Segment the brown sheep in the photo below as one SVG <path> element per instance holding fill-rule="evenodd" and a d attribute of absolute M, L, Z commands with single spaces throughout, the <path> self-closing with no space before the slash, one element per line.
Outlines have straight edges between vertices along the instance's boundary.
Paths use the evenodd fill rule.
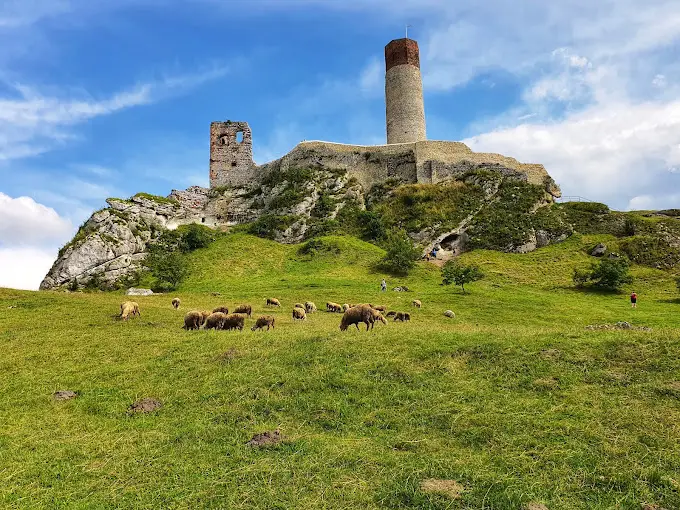
<path fill-rule="evenodd" d="M 412 305 L 417 308 L 421 308 L 422 304 L 421 301 L 416 299 L 412 301 Z"/>
<path fill-rule="evenodd" d="M 201 316 L 201 319 L 200 324 L 202 325 L 204 324 L 211 313 L 211 312 L 207 310 L 204 310 L 200 312 Z"/>
<path fill-rule="evenodd" d="M 359 331 L 358 323 L 362 322 L 366 324 L 366 330 L 368 330 L 370 325 L 375 321 L 373 315 L 374 311 L 369 306 L 360 305 L 348 309 L 343 315 L 340 326 L 340 331 L 345 331 L 350 326 L 354 324 Z"/>
<path fill-rule="evenodd" d="M 281 307 L 280 301 L 278 299 L 274 298 L 267 298 L 266 303 L 267 306 L 270 306 Z"/>
<path fill-rule="evenodd" d="M 301 308 L 295 307 L 292 312 L 292 316 L 293 320 L 305 320 L 306 318 L 306 313 L 304 309 L 305 308 Z"/>
<path fill-rule="evenodd" d="M 263 315 L 265 316 L 260 316 L 257 320 L 255 324 L 250 330 L 254 331 L 258 329 L 262 329 L 266 326 L 268 332 L 270 328 L 274 329 L 275 317 L 271 315 Z"/>
<path fill-rule="evenodd" d="M 223 313 L 226 315 L 230 314 L 229 313 L 228 307 L 224 306 L 222 307 L 217 307 L 212 310 L 212 313 L 222 312 Z"/>
<path fill-rule="evenodd" d="M 386 317 L 391 317 L 395 316 L 397 312 L 395 311 L 391 311 L 386 314 Z"/>
<path fill-rule="evenodd" d="M 299 308 L 303 309 L 307 310 L 306 309 L 304 305 L 300 303 L 295 303 L 297 304 L 294 304 L 293 308 Z"/>
<path fill-rule="evenodd" d="M 385 312 L 387 309 L 388 308 L 384 305 L 370 305 L 373 309 L 381 312 Z"/>
<path fill-rule="evenodd" d="M 184 330 L 198 330 L 204 321 L 201 311 L 195 311 L 195 310 L 187 313 L 184 318 Z"/>
<path fill-rule="evenodd" d="M 227 315 L 222 312 L 214 312 L 208 316 L 205 322 L 204 329 L 211 329 L 220 330 L 224 329 L 224 325 L 227 318 Z"/>
<path fill-rule="evenodd" d="M 383 324 L 387 324 L 387 321 L 380 312 L 374 309 L 372 310 L 371 325 L 371 329 L 373 329 L 375 322 L 382 322 Z"/>
<path fill-rule="evenodd" d="M 240 313 L 234 313 L 226 316 L 222 329 L 228 330 L 237 329 L 242 332 L 244 326 L 245 320 L 245 315 Z"/>
<path fill-rule="evenodd" d="M 238 306 L 237 306 L 235 310 L 234 311 L 235 314 L 244 314 L 248 316 L 250 319 L 252 312 L 252 305 L 242 304 Z"/>
<path fill-rule="evenodd" d="M 410 314 L 405 312 L 397 312 L 395 316 L 394 317 L 394 321 L 402 321 L 402 322 L 406 321 L 410 321 Z"/>
<path fill-rule="evenodd" d="M 176 309 L 178 309 L 180 305 L 181 302 L 179 298 L 178 299 L 177 297 L 172 300 L 172 306 Z"/>
<path fill-rule="evenodd" d="M 342 305 L 335 303 L 331 302 L 327 302 L 326 307 L 328 312 L 342 312 Z"/>
<path fill-rule="evenodd" d="M 316 306 L 313 302 L 308 301 L 306 302 L 305 303 L 305 307 L 306 313 L 313 313 L 317 311 L 317 307 Z"/>
<path fill-rule="evenodd" d="M 343 304 L 342 307 L 342 311 L 344 312 L 350 308 L 349 304 Z"/>
<path fill-rule="evenodd" d="M 132 316 L 141 316 L 139 309 L 139 305 L 135 302 L 130 301 L 126 301 L 119 306 L 121 310 L 120 317 L 123 320 L 128 320 Z"/>

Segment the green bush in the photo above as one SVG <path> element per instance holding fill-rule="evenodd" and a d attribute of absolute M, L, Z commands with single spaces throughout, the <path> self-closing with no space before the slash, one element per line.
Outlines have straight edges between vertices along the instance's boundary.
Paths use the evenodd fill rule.
<path fill-rule="evenodd" d="M 611 259 L 606 258 L 599 261 L 598 263 L 592 264 L 589 270 L 574 270 L 573 280 L 576 286 L 582 287 L 589 283 L 594 287 L 612 291 L 619 290 L 623 285 L 632 283 L 633 278 L 629 273 L 629 264 L 627 260 L 621 258 Z"/>
<path fill-rule="evenodd" d="M 204 248 L 211 244 L 216 239 L 216 232 L 208 227 L 198 224 L 193 223 L 188 225 L 181 226 L 176 230 L 180 236 L 180 247 L 182 251 L 189 252 L 200 248 Z"/>
<path fill-rule="evenodd" d="M 680 292 L 680 277 L 679 275 L 676 279 L 676 285 L 679 292 Z"/>
<path fill-rule="evenodd" d="M 464 294 L 466 293 L 465 289 L 465 285 L 482 279 L 484 275 L 478 267 L 473 265 L 467 266 L 458 263 L 450 259 L 443 267 L 441 271 L 442 275 L 442 284 L 447 285 L 454 284 L 461 287 Z"/>
<path fill-rule="evenodd" d="M 311 212 L 311 217 L 324 218 L 334 212 L 335 208 L 335 201 L 328 194 L 323 193 L 319 197 L 314 207 Z"/>
<path fill-rule="evenodd" d="M 362 229 L 362 236 L 365 240 L 374 241 L 379 241 L 384 239 L 387 234 L 387 228 L 380 215 L 372 211 L 361 211 L 358 216 L 358 221 Z"/>
<path fill-rule="evenodd" d="M 318 255 L 329 254 L 333 254 L 335 255 L 340 253 L 340 249 L 337 243 L 320 239 L 313 239 L 300 246 L 298 253 L 301 255 L 308 255 L 313 257 Z"/>
<path fill-rule="evenodd" d="M 335 233 L 341 229 L 340 223 L 336 220 L 314 221 L 312 220 L 307 223 L 308 229 L 305 233 L 305 238 L 308 239 L 329 235 Z"/>
<path fill-rule="evenodd" d="M 380 263 L 380 267 L 391 273 L 399 275 L 406 275 L 415 265 L 415 261 L 419 259 L 419 253 L 406 233 L 402 230 L 389 234 L 385 242 L 386 254 Z"/>
<path fill-rule="evenodd" d="M 155 250 L 148 254 L 143 264 L 149 268 L 152 275 L 156 280 L 154 288 L 158 290 L 173 290 L 185 279 L 188 274 L 188 263 L 184 255 L 176 251 L 166 252 Z"/>
<path fill-rule="evenodd" d="M 269 239 L 274 239 L 277 233 L 285 230 L 289 227 L 296 221 L 296 217 L 290 216 L 264 215 L 247 228 L 247 232 L 256 236 Z"/>
<path fill-rule="evenodd" d="M 635 236 L 620 241 L 619 248 L 630 260 L 638 264 L 654 267 L 660 266 L 670 268 L 676 265 L 680 260 L 680 249 L 672 246 L 668 241 L 661 237 L 657 236 Z"/>

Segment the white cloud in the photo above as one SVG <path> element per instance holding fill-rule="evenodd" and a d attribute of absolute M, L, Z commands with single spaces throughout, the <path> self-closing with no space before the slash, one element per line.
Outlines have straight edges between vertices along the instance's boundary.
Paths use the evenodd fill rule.
<path fill-rule="evenodd" d="M 659 88 L 665 88 L 667 85 L 667 80 L 664 74 L 657 74 L 652 81 L 652 85 Z"/>
<path fill-rule="evenodd" d="M 633 197 L 629 202 L 626 208 L 628 210 L 651 210 L 680 208 L 680 193 L 674 194 L 667 194 L 655 196 L 647 195 L 641 195 Z"/>
<path fill-rule="evenodd" d="M 71 222 L 59 216 L 55 210 L 36 202 L 31 197 L 23 197 L 13 198 L 0 191 L 0 246 L 50 246 L 64 242 L 73 232 L 73 226 Z"/>
<path fill-rule="evenodd" d="M 51 267 L 57 255 L 57 250 L 42 249 L 36 248 L 0 248 L 0 287 L 12 288 L 28 290 L 38 290 L 40 283 Z"/>

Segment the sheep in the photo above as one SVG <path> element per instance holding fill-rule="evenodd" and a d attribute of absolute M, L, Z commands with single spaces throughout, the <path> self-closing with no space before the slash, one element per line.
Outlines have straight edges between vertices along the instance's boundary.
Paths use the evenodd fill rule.
<path fill-rule="evenodd" d="M 132 316 L 141 316 L 139 309 L 139 305 L 135 302 L 130 301 L 126 301 L 119 306 L 121 310 L 120 317 L 123 320 L 128 320 Z"/>
<path fill-rule="evenodd" d="M 238 313 L 234 313 L 225 317 L 225 321 L 224 321 L 222 329 L 228 330 L 237 329 L 242 332 L 244 326 L 245 320 L 245 314 Z"/>
<path fill-rule="evenodd" d="M 205 322 L 204 329 L 211 329 L 220 330 L 224 329 L 224 325 L 227 318 L 227 315 L 222 312 L 214 312 L 208 316 Z"/>
<path fill-rule="evenodd" d="M 328 312 L 342 312 L 342 305 L 335 303 L 331 302 L 327 302 L 326 307 Z"/>
<path fill-rule="evenodd" d="M 383 323 L 383 324 L 387 324 L 387 320 L 382 316 L 381 312 L 374 309 L 372 309 L 371 312 L 371 329 L 373 329 L 375 322 L 379 321 Z"/>
<path fill-rule="evenodd" d="M 341 331 L 345 331 L 350 326 L 354 324 L 359 331 L 358 323 L 362 322 L 366 324 L 366 330 L 368 330 L 370 325 L 375 321 L 373 314 L 375 312 L 369 306 L 359 305 L 345 311 L 341 320 L 340 329 Z"/>
<path fill-rule="evenodd" d="M 305 309 L 305 306 L 304 305 L 300 303 L 297 303 L 292 307 L 296 308 L 300 308 Z"/>
<path fill-rule="evenodd" d="M 448 318 L 455 318 L 455 313 L 451 310 L 447 310 L 444 312 L 444 316 Z"/>
<path fill-rule="evenodd" d="M 308 301 L 304 303 L 305 307 L 306 313 L 313 313 L 317 311 L 317 307 L 316 306 L 313 302 Z"/>
<path fill-rule="evenodd" d="M 266 303 L 267 306 L 270 306 L 281 307 L 280 301 L 278 299 L 274 298 L 267 298 Z"/>
<path fill-rule="evenodd" d="M 350 308 L 349 304 L 343 304 L 342 307 L 342 311 L 344 312 L 346 311 Z"/>
<path fill-rule="evenodd" d="M 250 319 L 252 312 L 252 305 L 242 304 L 238 306 L 237 306 L 235 310 L 234 311 L 235 314 L 244 314 L 248 316 Z"/>
<path fill-rule="evenodd" d="M 220 312 L 226 314 L 224 315 L 228 315 L 229 313 L 228 307 L 224 306 L 220 306 L 222 307 L 217 307 L 212 310 L 212 313 L 215 313 Z"/>
<path fill-rule="evenodd" d="M 417 308 L 421 308 L 422 304 L 420 300 L 415 299 L 412 301 L 412 305 Z"/>
<path fill-rule="evenodd" d="M 293 320 L 305 320 L 306 318 L 306 313 L 304 308 L 301 308 L 295 307 L 292 312 L 292 316 Z"/>
<path fill-rule="evenodd" d="M 203 323 L 204 319 L 201 312 L 195 310 L 187 313 L 184 318 L 184 330 L 198 330 Z"/>
<path fill-rule="evenodd" d="M 204 311 L 200 311 L 201 317 L 200 325 L 202 325 L 204 324 L 211 313 L 211 312 L 207 310 L 202 310 Z"/>
<path fill-rule="evenodd" d="M 410 321 L 410 314 L 405 312 L 397 312 L 393 320 L 396 321 L 402 321 L 402 322 L 406 321 Z"/>
<path fill-rule="evenodd" d="M 377 311 L 384 312 L 388 309 L 387 308 L 385 305 L 370 305 L 370 307 Z"/>
<path fill-rule="evenodd" d="M 397 312 L 395 311 L 391 311 L 386 314 L 386 317 L 391 317 L 395 316 Z"/>
<path fill-rule="evenodd" d="M 172 306 L 176 309 L 178 309 L 180 305 L 181 302 L 179 298 L 178 299 L 177 297 L 172 300 Z"/>
<path fill-rule="evenodd" d="M 263 315 L 265 316 L 260 316 L 257 320 L 255 324 L 251 329 L 252 332 L 258 329 L 262 329 L 266 326 L 268 332 L 270 328 L 274 329 L 275 317 L 271 315 Z"/>

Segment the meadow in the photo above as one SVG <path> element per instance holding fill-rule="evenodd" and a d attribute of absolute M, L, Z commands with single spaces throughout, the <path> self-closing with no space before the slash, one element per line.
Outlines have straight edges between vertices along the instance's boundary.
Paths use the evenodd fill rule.
<path fill-rule="evenodd" d="M 142 315 L 125 323 L 116 318 L 124 293 L 29 292 L 0 288 L 0 506 L 5 508 L 454 509 L 521 509 L 538 502 L 551 510 L 680 508 L 680 296 L 670 273 L 634 265 L 635 283 L 619 294 L 577 290 L 571 283 L 572 268 L 588 266 L 587 248 L 609 237 L 575 235 L 565 242 L 524 255 L 477 251 L 462 255 L 462 261 L 480 265 L 486 278 L 469 286 L 467 295 L 452 286 L 442 286 L 439 268 L 422 262 L 407 278 L 395 278 L 373 269 L 383 253 L 379 248 L 350 237 L 323 238 L 327 251 L 302 256 L 298 248 L 242 234 L 230 234 L 191 255 L 191 275 L 175 293 L 136 298 Z M 339 331 L 340 315 L 324 312 L 325 301 L 375 303 L 411 313 L 411 323 L 376 324 L 372 331 Z M 183 331 L 184 312 L 250 302 L 255 310 L 244 331 Z M 254 434 L 279 428 L 286 441 L 262 449 L 245 445 Z M 128 414 L 128 406 L 144 396 L 159 399 L 164 406 L 151 414 Z M 455 480 L 463 490 L 452 493 L 426 491 L 421 483 L 430 480 Z M 295 324 L 291 317 L 292 304 L 312 300 L 320 310 Z M 250 332 L 256 316 L 267 312 L 277 316 L 275 330 Z M 651 330 L 587 330 L 588 325 L 613 324 L 622 320 Z M 78 398 L 56 402 L 53 393 L 73 389 Z M 632 310 L 627 297 L 632 289 L 639 294 L 639 307 Z M 268 296 L 281 299 L 282 310 L 265 307 Z M 170 304 L 175 295 L 183 301 L 178 312 Z M 380 293 L 381 278 L 386 277 L 389 291 Z M 411 292 L 392 292 L 397 285 L 407 285 Z M 446 308 L 456 312 L 455 320 L 443 317 Z M 411 308 L 411 299 L 421 299 L 422 309 Z"/>

